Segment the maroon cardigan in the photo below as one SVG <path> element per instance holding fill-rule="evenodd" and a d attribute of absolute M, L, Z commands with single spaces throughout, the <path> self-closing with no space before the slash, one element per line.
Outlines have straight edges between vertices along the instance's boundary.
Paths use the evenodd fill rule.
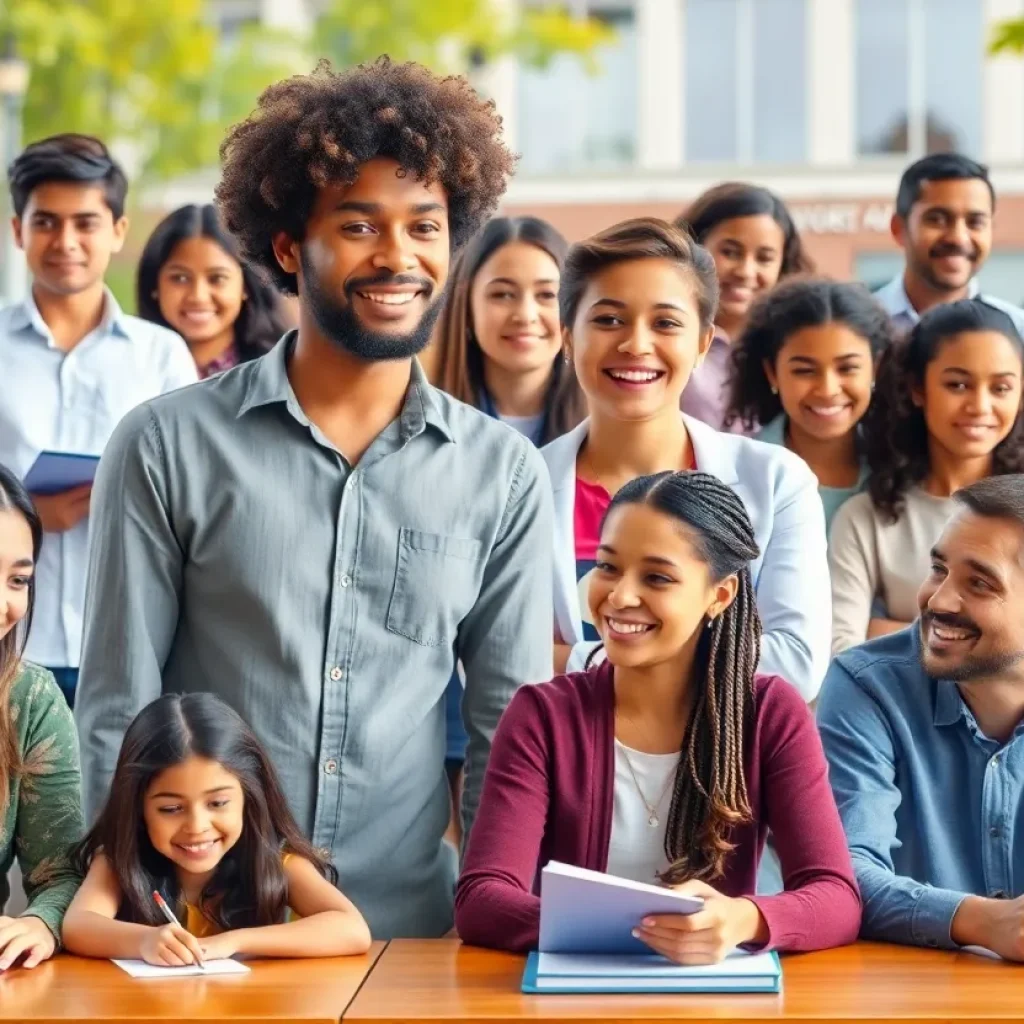
<path fill-rule="evenodd" d="M 587 672 L 560 676 L 548 683 L 520 688 L 501 719 L 493 742 L 479 808 L 468 842 L 456 896 L 455 924 L 463 942 L 523 952 L 537 947 L 540 915 L 539 868 L 553 860 L 600 871 L 606 871 L 613 810 L 614 762 L 614 692 L 612 667 L 606 662 Z M 861 918 L 861 904 L 845 836 L 829 784 L 825 758 L 812 715 L 796 690 L 781 678 L 756 678 L 755 721 L 747 739 L 746 782 L 755 820 L 734 830 L 724 875 L 712 884 L 727 896 L 748 896 L 759 907 L 770 932 L 765 949 L 805 951 L 842 945 L 856 940 Z M 785 893 L 755 897 L 757 868 L 769 828 L 781 862 Z"/>

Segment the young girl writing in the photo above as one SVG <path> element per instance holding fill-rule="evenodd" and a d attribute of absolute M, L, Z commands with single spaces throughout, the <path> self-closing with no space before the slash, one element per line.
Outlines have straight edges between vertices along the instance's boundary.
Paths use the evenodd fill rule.
<path fill-rule="evenodd" d="M 203 379 L 264 354 L 278 341 L 289 325 L 276 292 L 242 261 L 235 241 L 222 224 L 213 204 L 183 206 L 169 214 L 151 233 L 140 259 L 137 278 L 137 307 L 140 317 L 176 331 L 187 343 Z"/>
<path fill-rule="evenodd" d="M 754 303 L 788 276 L 814 270 L 789 211 L 781 199 L 767 189 L 746 182 L 727 182 L 713 187 L 697 198 L 676 223 L 712 254 L 720 288 L 713 341 L 701 365 L 696 369 L 683 395 L 682 410 L 718 429 L 724 426 L 731 372 L 730 347 L 742 334 Z M 734 421 L 731 430 L 742 431 L 743 423 Z"/>
<path fill-rule="evenodd" d="M 1021 472 L 1024 467 L 1024 418 L 1021 410 L 1024 343 L 1008 315 L 979 298 L 936 306 L 917 323 L 910 335 L 887 353 L 880 365 L 874 402 L 866 420 L 866 450 L 870 471 L 869 491 L 851 498 L 835 515 L 829 551 L 833 601 L 833 653 L 905 627 L 918 617 L 917 593 L 930 572 L 932 547 L 953 512 L 953 492 L 989 475 Z"/>
<path fill-rule="evenodd" d="M 740 420 L 748 431 L 763 423 L 756 436 L 759 440 L 787 447 L 804 459 L 816 477 L 828 528 L 837 509 L 864 486 L 867 473 L 859 427 L 872 399 L 875 362 L 892 341 L 888 316 L 861 285 L 820 280 L 797 280 L 781 284 L 753 307 L 746 329 L 733 349 L 733 373 L 727 424 Z"/>
<path fill-rule="evenodd" d="M 155 965 L 178 966 L 227 957 L 316 957 L 362 953 L 370 946 L 369 930 L 357 908 L 333 886 L 337 872 L 298 832 L 272 766 L 251 730 L 236 712 L 210 693 L 166 694 L 142 710 L 125 734 L 106 806 L 74 857 L 85 879 L 64 921 L 64 941 L 68 951 L 93 958 L 139 958 Z M 183 924 L 181 928 L 166 923 L 153 893 L 158 891 Z"/>
<path fill-rule="evenodd" d="M 464 942 L 517 950 L 534 948 L 538 940 L 540 902 L 536 887 L 540 868 L 551 859 L 649 883 L 660 882 L 705 899 L 705 910 L 692 917 L 665 914 L 644 921 L 637 934 L 656 952 L 685 965 L 717 962 L 735 945 L 806 951 L 854 941 L 861 908 L 844 834 L 829 785 L 824 755 L 810 712 L 793 687 L 777 676 L 756 676 L 761 632 L 749 566 L 759 555 L 755 535 L 742 501 L 733 490 L 705 472 L 664 472 L 634 480 L 617 491 L 601 527 L 598 564 L 589 589 L 589 606 L 606 648 L 606 663 L 517 691 L 498 726 L 456 896 L 456 926 Z M 777 895 L 755 896 L 757 868 L 769 827 L 774 834 L 787 890 Z"/>
<path fill-rule="evenodd" d="M 587 577 L 594 567 L 598 527 L 613 494 L 629 480 L 658 471 L 696 468 L 712 474 L 736 489 L 747 507 L 760 551 L 750 569 L 765 632 L 760 669 L 783 676 L 810 701 L 816 695 L 828 662 L 829 582 L 820 569 L 826 558 L 824 518 L 813 475 L 799 457 L 784 449 L 720 432 L 679 412 L 679 397 L 711 342 L 717 298 L 716 270 L 708 253 L 677 228 L 657 219 L 637 219 L 612 227 L 571 248 L 562 277 L 560 304 L 565 336 L 591 417 L 543 450 L 555 493 L 555 669 L 580 669 L 599 634 L 586 611 Z"/>

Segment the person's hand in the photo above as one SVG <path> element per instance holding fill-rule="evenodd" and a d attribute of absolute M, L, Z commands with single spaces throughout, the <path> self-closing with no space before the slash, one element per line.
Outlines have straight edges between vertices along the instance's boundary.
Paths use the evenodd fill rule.
<path fill-rule="evenodd" d="M 950 931 L 951 937 L 956 944 L 979 946 L 989 949 L 1005 959 L 1024 963 L 1024 897 L 1007 900 L 968 896 L 961 903 L 953 919 Z"/>
<path fill-rule="evenodd" d="M 53 955 L 56 947 L 54 936 L 45 923 L 39 917 L 29 916 L 15 918 L 0 916 L 0 971 L 5 971 L 13 966 L 20 957 L 25 956 L 22 966 L 32 968 Z"/>
<path fill-rule="evenodd" d="M 204 961 L 208 961 L 231 958 L 241 952 L 238 931 L 229 931 L 199 940 Z"/>
<path fill-rule="evenodd" d="M 767 940 L 767 928 L 756 905 L 748 899 L 727 897 L 703 882 L 689 881 L 674 887 L 675 891 L 704 899 L 704 909 L 691 915 L 675 914 L 654 915 L 643 920 L 633 934 L 657 953 L 680 965 L 702 965 L 718 963 L 734 948 L 740 944 Z"/>
<path fill-rule="evenodd" d="M 86 484 L 61 493 L 50 495 L 32 495 L 33 501 L 41 519 L 44 531 L 52 533 L 62 533 L 71 529 L 84 519 L 89 513 L 92 484 Z"/>
<path fill-rule="evenodd" d="M 141 942 L 139 954 L 144 961 L 155 966 L 172 967 L 188 966 L 199 963 L 204 959 L 198 939 L 181 927 L 176 925 L 167 924 L 151 927 Z"/>

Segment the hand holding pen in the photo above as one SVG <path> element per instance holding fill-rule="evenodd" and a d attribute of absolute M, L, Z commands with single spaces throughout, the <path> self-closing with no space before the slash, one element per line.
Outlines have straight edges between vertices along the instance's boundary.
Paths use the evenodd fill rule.
<path fill-rule="evenodd" d="M 141 952 L 142 958 L 147 962 L 155 965 L 172 967 L 196 965 L 202 970 L 206 970 L 198 940 L 183 928 L 173 912 L 159 893 L 154 891 L 153 897 L 158 907 L 168 922 L 167 926 L 156 928 L 144 941 Z"/>

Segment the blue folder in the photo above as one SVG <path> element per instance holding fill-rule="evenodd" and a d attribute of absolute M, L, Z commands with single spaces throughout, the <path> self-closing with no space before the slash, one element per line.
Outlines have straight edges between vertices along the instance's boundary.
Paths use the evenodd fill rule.
<path fill-rule="evenodd" d="M 777 954 L 737 954 L 718 965 L 703 967 L 680 967 L 659 956 L 590 956 L 575 958 L 586 962 L 580 973 L 567 969 L 541 975 L 540 968 L 542 954 L 536 951 L 529 954 L 521 986 L 522 993 L 545 995 L 574 994 L 636 994 L 640 993 L 701 994 L 719 993 L 740 994 L 779 994 L 782 984 L 781 965 Z"/>
<path fill-rule="evenodd" d="M 83 485 L 93 483 L 99 462 L 99 456 L 73 453 L 50 451 L 42 451 L 30 469 L 23 482 L 26 489 L 31 493 L 45 496 L 62 493 Z"/>

